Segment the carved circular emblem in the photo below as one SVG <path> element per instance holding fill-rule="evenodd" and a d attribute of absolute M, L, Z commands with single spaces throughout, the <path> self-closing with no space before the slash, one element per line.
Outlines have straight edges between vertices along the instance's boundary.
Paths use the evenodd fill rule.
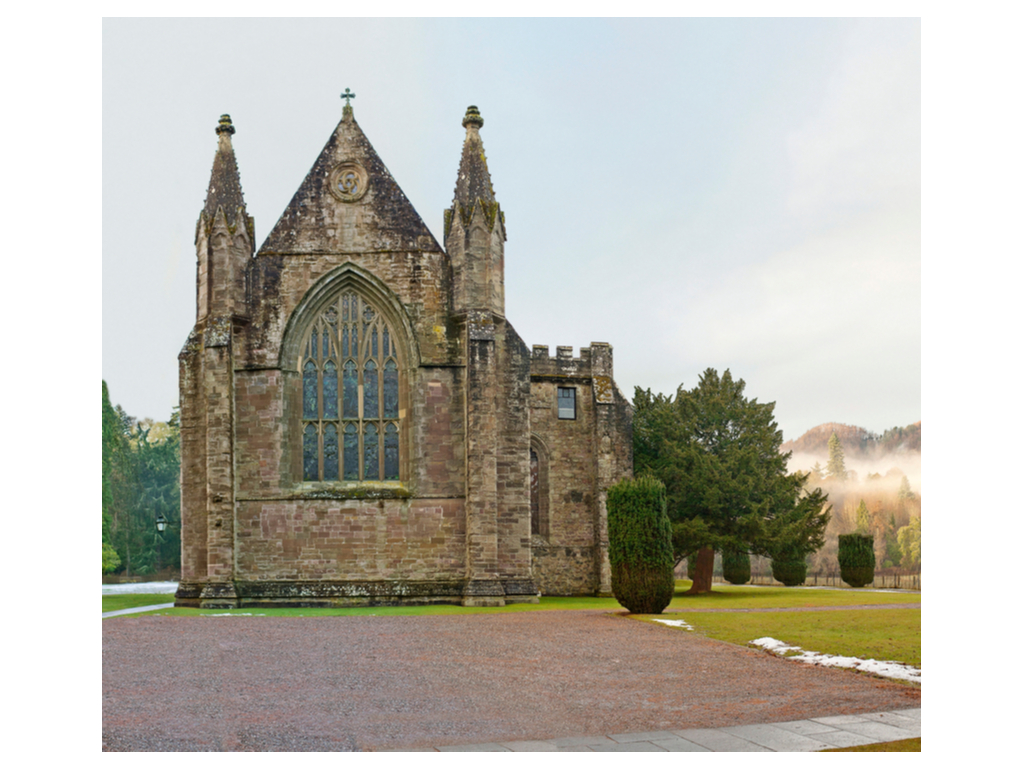
<path fill-rule="evenodd" d="M 369 181 L 367 171 L 359 164 L 352 161 L 335 166 L 330 175 L 330 190 L 335 197 L 344 202 L 355 202 L 364 196 L 368 189 Z"/>

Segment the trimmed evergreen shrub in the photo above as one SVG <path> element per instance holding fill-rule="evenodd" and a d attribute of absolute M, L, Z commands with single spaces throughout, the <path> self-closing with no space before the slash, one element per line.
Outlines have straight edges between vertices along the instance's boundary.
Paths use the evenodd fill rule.
<path fill-rule="evenodd" d="M 660 480 L 648 476 L 633 480 L 624 480 L 609 489 L 607 498 L 609 549 L 612 591 L 617 601 L 631 613 L 644 614 L 660 614 L 672 599 L 675 587 L 671 524 L 668 517 L 665 486 Z"/>
<path fill-rule="evenodd" d="M 773 558 L 771 563 L 773 578 L 781 582 L 785 586 L 789 587 L 802 585 L 806 578 L 807 569 L 806 560 L 802 557 L 796 560 L 778 560 Z"/>
<path fill-rule="evenodd" d="M 857 588 L 862 587 L 873 582 L 876 563 L 874 549 L 874 535 L 854 533 L 838 535 L 838 559 L 841 571 L 841 579 L 851 586 Z"/>
<path fill-rule="evenodd" d="M 736 552 L 724 551 L 722 554 L 722 565 L 724 578 L 731 584 L 740 585 L 748 583 L 751 578 L 751 566 L 749 553 L 743 552 Z"/>

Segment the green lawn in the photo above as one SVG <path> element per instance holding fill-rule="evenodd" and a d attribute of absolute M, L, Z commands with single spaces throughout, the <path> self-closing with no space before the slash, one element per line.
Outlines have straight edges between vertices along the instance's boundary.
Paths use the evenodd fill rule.
<path fill-rule="evenodd" d="M 259 608 L 247 607 L 232 610 L 234 613 L 272 616 L 311 617 L 361 615 L 391 616 L 488 614 L 544 610 L 584 610 L 623 611 L 622 607 L 612 598 L 588 598 L 542 597 L 539 604 L 515 604 L 502 607 L 467 607 L 455 605 L 397 606 L 318 608 Z M 141 615 L 175 615 L 190 616 L 225 613 L 223 609 L 174 608 L 157 611 Z M 167 598 L 154 600 L 134 605 L 156 604 L 173 601 L 173 596 L 138 595 L 134 597 Z M 107 607 L 104 601 L 104 611 L 117 609 Z"/>
<path fill-rule="evenodd" d="M 916 609 L 863 609 L 855 610 L 791 612 L 751 612 L 731 613 L 683 612 L 669 615 L 665 618 L 681 618 L 694 628 L 698 634 L 739 645 L 767 636 L 810 651 L 884 661 L 896 661 L 920 667 L 921 663 L 920 621 L 921 611 Z"/>
<path fill-rule="evenodd" d="M 765 608 L 869 605 L 873 604 L 918 603 L 922 600 L 919 592 L 883 592 L 858 589 L 763 587 L 723 585 L 715 584 L 711 593 L 696 596 L 682 595 L 690 586 L 690 581 L 677 581 L 676 595 L 667 610 L 697 610 Z"/>
<path fill-rule="evenodd" d="M 174 603 L 174 594 L 120 594 L 118 595 L 102 595 L 102 612 L 106 612 L 157 604 Z"/>

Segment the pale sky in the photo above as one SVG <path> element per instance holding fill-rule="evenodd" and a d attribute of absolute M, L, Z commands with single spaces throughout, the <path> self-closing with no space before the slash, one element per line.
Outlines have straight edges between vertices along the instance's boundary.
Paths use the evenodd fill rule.
<path fill-rule="evenodd" d="M 444 208 L 450 206 L 464 133 L 461 120 L 467 105 L 477 104 L 486 123 L 481 131 L 497 199 L 506 215 L 506 314 L 526 344 L 587 346 L 593 340 L 614 345 L 616 382 L 629 400 L 635 385 L 666 393 L 694 386 L 704 368 L 729 369 L 747 382 L 747 396 L 776 402 L 775 416 L 787 439 L 829 420 L 879 431 L 921 420 L 921 25 L 917 19 L 389 20 L 333 19 L 106 19 L 103 24 L 103 373 L 114 401 L 135 416 L 166 420 L 177 401 L 177 355 L 195 319 L 195 224 L 204 201 L 221 113 L 231 114 L 243 193 L 261 245 L 341 117 L 340 91 L 351 87 L 356 119 L 398 183 L 440 242 Z"/>

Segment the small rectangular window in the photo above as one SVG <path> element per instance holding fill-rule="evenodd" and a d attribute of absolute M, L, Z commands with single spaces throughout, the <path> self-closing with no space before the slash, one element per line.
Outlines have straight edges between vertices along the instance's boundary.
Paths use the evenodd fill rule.
<path fill-rule="evenodd" d="M 576 392 L 575 388 L 565 388 L 559 387 L 557 395 L 558 415 L 558 419 L 569 419 L 574 420 L 576 417 Z"/>

